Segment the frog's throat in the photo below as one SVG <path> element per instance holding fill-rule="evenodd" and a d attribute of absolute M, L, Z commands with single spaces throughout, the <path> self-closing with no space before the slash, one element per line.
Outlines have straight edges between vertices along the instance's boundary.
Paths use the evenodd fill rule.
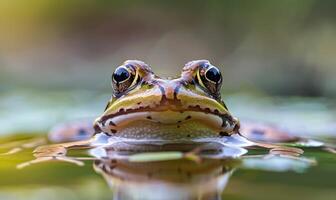
<path fill-rule="evenodd" d="M 112 135 L 118 135 L 118 133 L 125 132 L 126 130 L 130 130 L 134 131 L 139 125 L 139 131 L 142 127 L 147 132 L 162 132 L 162 134 L 166 134 L 183 131 L 186 132 L 198 132 L 203 134 L 211 132 L 212 135 L 230 135 L 236 132 L 239 127 L 239 122 L 228 113 L 222 114 L 215 110 L 213 111 L 209 108 L 202 108 L 199 106 L 190 106 L 187 108 L 182 108 L 177 105 L 168 104 L 154 107 L 155 108 L 147 107 L 143 107 L 125 110 L 123 109 L 116 113 L 103 116 L 96 121 L 94 126 L 96 133 L 103 132 Z"/>

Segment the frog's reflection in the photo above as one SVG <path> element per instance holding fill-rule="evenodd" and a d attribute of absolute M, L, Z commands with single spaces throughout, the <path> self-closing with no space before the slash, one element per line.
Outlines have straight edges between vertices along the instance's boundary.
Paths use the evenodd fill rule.
<path fill-rule="evenodd" d="M 212 145 L 202 145 L 202 151 L 197 152 L 202 158 L 201 162 L 196 162 L 183 156 L 179 159 L 171 159 L 174 149 L 178 148 L 176 145 L 160 145 L 157 157 L 165 157 L 166 153 L 170 153 L 168 160 L 152 160 L 130 161 L 134 152 L 123 151 L 119 156 L 115 156 L 115 149 L 105 149 L 105 159 L 98 155 L 102 151 L 95 151 L 96 157 L 100 157 L 103 159 L 96 160 L 94 164 L 95 170 L 103 176 L 113 191 L 114 199 L 212 199 L 220 199 L 221 194 L 227 184 L 230 177 L 233 171 L 242 161 L 232 158 L 232 156 L 245 153 L 244 149 L 233 147 L 223 147 L 218 151 L 219 147 Z M 179 147 L 186 156 L 190 149 L 194 149 L 195 145 L 185 145 Z M 155 152 L 154 146 L 147 146 L 140 150 L 146 149 L 150 152 Z M 122 145 L 127 147 L 134 150 L 134 146 Z M 218 158 L 219 155 L 224 159 L 214 159 L 214 157 Z"/>
<path fill-rule="evenodd" d="M 94 169 L 103 176 L 113 191 L 114 199 L 180 199 L 221 199 L 221 194 L 226 186 L 232 173 L 235 168 L 255 169 L 262 170 L 283 172 L 284 171 L 291 171 L 302 172 L 309 167 L 315 164 L 314 160 L 308 159 L 304 157 L 298 157 L 286 148 L 282 150 L 278 149 L 267 154 L 244 155 L 247 150 L 241 147 L 225 145 L 219 146 L 213 143 L 203 144 L 184 144 L 144 145 L 125 143 L 121 143 L 112 147 L 97 148 L 92 150 L 91 153 L 96 159 L 94 163 Z M 193 152 L 202 159 L 200 163 L 198 159 L 189 159 L 194 157 L 189 154 Z M 182 150 L 176 153 L 176 149 Z M 189 151 L 199 149 L 199 151 Z"/>
<path fill-rule="evenodd" d="M 115 199 L 196 199 L 220 199 L 221 194 L 228 182 L 231 174 L 236 166 L 239 165 L 239 161 L 228 159 L 229 160 L 206 159 L 199 163 L 189 160 L 183 159 L 177 160 L 154 162 L 146 162 L 136 163 L 123 160 L 99 160 L 95 161 L 94 166 L 95 170 L 103 176 L 113 191 Z"/>

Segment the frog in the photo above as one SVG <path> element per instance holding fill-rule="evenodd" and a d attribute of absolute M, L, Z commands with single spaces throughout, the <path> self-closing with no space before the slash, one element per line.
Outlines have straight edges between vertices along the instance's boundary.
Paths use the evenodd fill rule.
<path fill-rule="evenodd" d="M 19 165 L 20 168 L 36 163 L 53 160 L 64 161 L 80 165 L 84 164 L 81 160 L 96 158 L 74 158 L 67 155 L 69 149 L 101 149 L 112 148 L 116 150 L 132 150 L 142 144 L 146 144 L 159 149 L 166 147 L 171 150 L 195 144 L 216 144 L 222 146 L 238 149 L 236 156 L 244 155 L 248 152 L 240 149 L 251 147 L 260 147 L 268 149 L 273 154 L 297 157 L 304 153 L 302 149 L 288 146 L 278 145 L 277 142 L 296 141 L 300 139 L 264 125 L 255 128 L 247 123 L 243 124 L 242 128 L 239 120 L 231 114 L 228 108 L 222 99 L 221 91 L 223 80 L 222 74 L 219 68 L 213 65 L 207 60 L 196 60 L 186 63 L 182 69 L 180 76 L 173 78 L 162 78 L 154 73 L 151 67 L 143 61 L 135 60 L 128 60 L 115 68 L 111 78 L 112 94 L 102 114 L 94 120 L 93 124 L 88 121 L 64 125 L 56 128 L 49 135 L 49 140 L 58 144 L 40 145 L 33 151 L 36 159 Z"/>

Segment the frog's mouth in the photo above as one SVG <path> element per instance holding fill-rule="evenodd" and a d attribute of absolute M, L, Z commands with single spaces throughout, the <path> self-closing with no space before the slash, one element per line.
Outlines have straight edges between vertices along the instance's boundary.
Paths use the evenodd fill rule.
<path fill-rule="evenodd" d="M 188 134 L 197 132 L 202 136 L 211 134 L 216 135 L 229 135 L 236 131 L 239 125 L 237 120 L 230 115 L 225 113 L 225 114 L 220 113 L 217 109 L 212 109 L 208 107 L 204 107 L 199 105 L 191 105 L 183 108 L 181 105 L 168 103 L 152 107 L 149 106 L 145 107 L 140 107 L 132 109 L 121 109 L 115 113 L 103 116 L 97 120 L 94 127 L 97 133 L 102 132 L 112 135 L 121 135 L 125 136 L 125 134 L 140 135 L 144 133 L 149 134 L 170 134 L 174 132 L 183 132 Z"/>

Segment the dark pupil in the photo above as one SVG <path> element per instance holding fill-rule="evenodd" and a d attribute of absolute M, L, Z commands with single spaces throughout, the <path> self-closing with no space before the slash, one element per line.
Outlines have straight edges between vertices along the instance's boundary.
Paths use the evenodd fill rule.
<path fill-rule="evenodd" d="M 206 77 L 210 80 L 214 82 L 219 82 L 221 78 L 221 74 L 220 74 L 219 70 L 213 67 L 214 68 L 210 68 L 206 73 Z"/>
<path fill-rule="evenodd" d="M 129 73 L 125 68 L 117 68 L 113 75 L 113 79 L 117 82 L 121 82 L 127 80 L 130 74 Z"/>

